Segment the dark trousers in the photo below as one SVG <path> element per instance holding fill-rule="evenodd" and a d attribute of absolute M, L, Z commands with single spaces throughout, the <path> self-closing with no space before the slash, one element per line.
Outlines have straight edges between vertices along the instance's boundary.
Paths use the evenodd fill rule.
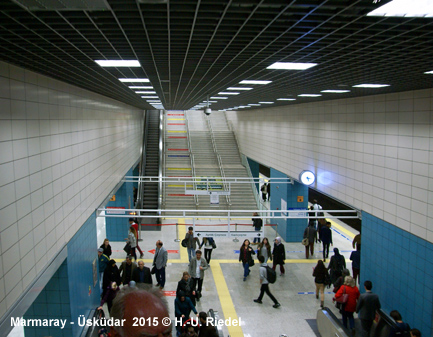
<path fill-rule="evenodd" d="M 280 266 L 280 273 L 283 274 L 285 273 L 285 269 L 283 264 L 279 264 Z M 276 269 L 277 264 L 274 263 L 272 269 L 273 267 L 274 272 Z"/>
<path fill-rule="evenodd" d="M 347 328 L 347 320 L 349 320 L 349 323 L 350 329 L 354 329 L 355 324 L 354 319 L 354 313 L 343 310 L 342 313 L 342 319 L 344 327 Z"/>
<path fill-rule="evenodd" d="M 314 253 L 314 242 L 310 242 L 309 245 L 305 246 L 306 257 L 308 260 L 309 256 L 309 251 L 313 257 Z"/>
<path fill-rule="evenodd" d="M 329 251 L 330 243 L 326 243 L 322 242 L 323 250 L 323 259 L 324 259 L 328 258 L 329 254 Z"/>
<path fill-rule="evenodd" d="M 274 296 L 272 294 L 269 289 L 269 285 L 267 284 L 263 284 L 261 285 L 260 294 L 258 298 L 259 301 L 262 301 L 264 294 L 265 293 L 269 296 L 274 303 L 275 304 L 279 303 L 278 302 Z"/>
<path fill-rule="evenodd" d="M 135 261 L 137 260 L 136 252 L 136 248 L 134 247 L 135 248 L 131 248 L 130 253 L 131 256 L 134 257 Z"/>
<path fill-rule="evenodd" d="M 353 275 L 353 279 L 355 280 L 355 284 L 357 281 L 359 285 L 359 279 L 360 269 L 358 268 L 354 268 L 352 267 Z"/>
<path fill-rule="evenodd" d="M 361 319 L 361 324 L 363 332 L 363 336 L 369 337 L 368 336 L 370 335 L 370 331 L 373 324 L 373 320 L 367 320 Z"/>
<path fill-rule="evenodd" d="M 162 269 L 156 269 L 155 274 L 157 282 L 160 286 L 160 287 L 164 287 L 166 280 L 165 281 L 166 277 L 165 272 L 165 267 L 160 268 Z"/>
<path fill-rule="evenodd" d="M 212 249 L 206 249 L 205 247 L 204 252 L 205 260 L 206 260 L 209 265 L 210 259 L 211 261 Z"/>
<path fill-rule="evenodd" d="M 260 237 L 254 237 L 253 242 L 254 243 L 260 243 Z M 262 229 L 260 228 L 256 228 L 255 226 L 255 231 L 259 231 Z"/>
<path fill-rule="evenodd" d="M 263 201 L 267 201 L 266 200 L 267 193 L 262 193 L 262 197 Z"/>
<path fill-rule="evenodd" d="M 196 292 L 200 292 L 201 294 L 202 289 L 203 279 L 199 278 L 192 278 L 194 282 L 193 285 L 193 289 L 196 289 Z"/>

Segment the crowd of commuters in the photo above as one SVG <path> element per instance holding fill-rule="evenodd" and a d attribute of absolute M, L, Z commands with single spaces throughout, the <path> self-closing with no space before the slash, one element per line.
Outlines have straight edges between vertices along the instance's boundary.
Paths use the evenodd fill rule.
<path fill-rule="evenodd" d="M 157 240 L 152 268 L 146 267 L 143 261 L 133 262 L 138 260 L 134 249 L 138 248 L 142 257 L 143 253 L 138 246 L 137 229 L 132 225 L 136 222 L 131 218 L 127 241 L 131 247 L 129 253 L 118 269 L 115 260 L 111 259 L 112 250 L 107 238 L 98 249 L 98 264 L 100 280 L 101 300 L 99 310 L 106 303 L 112 317 L 130 318 L 135 307 L 144 317 L 155 317 L 155 312 L 162 317 L 168 317 L 167 306 L 160 291 L 164 288 L 166 275 L 165 270 L 167 263 L 167 252 L 161 240 Z M 355 326 L 354 313 L 356 312 L 361 323 L 363 336 L 369 336 L 377 312 L 381 307 L 379 296 L 372 292 L 373 284 L 368 279 L 363 285 L 365 291 L 362 295 L 357 287 L 360 271 L 360 261 L 361 239 L 360 234 L 353 239 L 354 250 L 349 257 L 352 262 L 352 277 L 346 266 L 346 260 L 337 247 L 333 249 L 334 254 L 326 268 L 325 263 L 329 253 L 329 246 L 333 245 L 331 223 L 325 221 L 321 223 L 318 219 L 311 219 L 303 235 L 310 242 L 305 247 L 306 258 L 314 254 L 314 242 L 321 241 L 323 246 L 323 260 L 319 260 L 313 271 L 316 299 L 320 299 L 320 307 L 324 307 L 326 286 L 333 286 L 334 295 L 333 299 L 342 316 L 343 326 L 355 334 Z M 217 336 L 217 330 L 206 321 L 207 314 L 203 312 L 198 313 L 196 306 L 202 296 L 203 283 L 205 272 L 209 267 L 212 250 L 216 248 L 213 238 L 204 237 L 201 244 L 194 235 L 193 228 L 189 227 L 185 239 L 189 262 L 188 271 L 184 271 L 182 277 L 178 283 L 174 302 L 175 316 L 181 324 L 176 325 L 176 336 Z M 280 265 L 280 276 L 285 275 L 285 248 L 280 237 L 275 238 L 273 248 L 265 236 L 262 241 L 258 240 L 257 257 L 259 262 L 260 292 L 259 297 L 253 301 L 261 305 L 265 293 L 272 300 L 276 309 L 281 305 L 270 290 L 269 285 L 275 282 L 277 265 Z M 246 239 L 240 248 L 239 259 L 243 266 L 243 279 L 245 282 L 250 273 L 256 252 L 251 246 L 250 240 Z M 413 329 L 404 321 L 398 311 L 394 310 L 389 315 L 396 322 L 389 337 L 403 336 L 402 332 L 410 332 L 411 337 L 422 337 L 419 329 Z M 151 331 L 140 331 L 140 327 L 136 328 L 129 326 L 122 328 L 112 328 L 112 336 L 124 336 L 127 330 L 127 336 L 138 336 L 145 333 L 153 334 L 160 330 L 163 335 L 167 334 L 171 328 L 157 326 Z M 138 306 L 136 299 L 141 299 L 152 307 L 157 306 L 156 312 Z M 191 311 L 201 323 L 198 327 L 191 323 Z M 157 289 L 152 287 L 152 274 L 155 274 Z M 272 269 L 267 265 L 268 260 L 272 261 Z M 316 206 L 315 211 L 322 210 L 321 206 Z M 204 246 L 205 258 L 200 249 Z M 125 303 L 130 303 L 133 307 L 127 307 Z"/>

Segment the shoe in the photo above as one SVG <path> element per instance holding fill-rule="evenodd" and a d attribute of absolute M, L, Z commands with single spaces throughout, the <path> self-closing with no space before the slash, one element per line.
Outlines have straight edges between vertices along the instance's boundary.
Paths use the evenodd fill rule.
<path fill-rule="evenodd" d="M 245 278 L 244 276 L 243 281 L 246 281 L 246 277 Z"/>
<path fill-rule="evenodd" d="M 159 287 L 161 291 L 164 287 L 160 286 L 161 287 Z"/>
<path fill-rule="evenodd" d="M 316 299 L 320 298 L 319 297 L 319 294 L 316 293 Z"/>
<path fill-rule="evenodd" d="M 198 297 L 196 297 L 196 301 L 199 302 L 200 300 L 200 298 Z"/>
<path fill-rule="evenodd" d="M 324 301 L 321 301 L 320 307 L 323 308 L 324 306 Z"/>
<path fill-rule="evenodd" d="M 256 299 L 252 300 L 256 303 L 262 304 L 263 302 L 260 300 Z"/>
<path fill-rule="evenodd" d="M 279 303 L 277 303 L 273 305 L 273 308 L 277 308 L 281 306 L 281 304 Z"/>
<path fill-rule="evenodd" d="M 285 276 L 285 274 L 284 273 L 280 273 L 280 276 Z"/>
<path fill-rule="evenodd" d="M 157 282 L 156 287 L 160 287 L 160 284 L 158 283 Z"/>

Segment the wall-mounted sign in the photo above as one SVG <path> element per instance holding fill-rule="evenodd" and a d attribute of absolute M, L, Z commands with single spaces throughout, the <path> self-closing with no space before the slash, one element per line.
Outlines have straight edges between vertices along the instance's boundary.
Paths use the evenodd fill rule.
<path fill-rule="evenodd" d="M 304 197 L 302 196 L 297 196 L 297 202 L 303 202 L 304 201 Z"/>
<path fill-rule="evenodd" d="M 110 201 L 116 201 L 116 198 L 114 194 L 110 199 Z"/>
<path fill-rule="evenodd" d="M 315 175 L 312 171 L 306 170 L 300 173 L 299 178 L 299 179 L 303 184 L 308 185 L 312 185 L 315 181 Z"/>

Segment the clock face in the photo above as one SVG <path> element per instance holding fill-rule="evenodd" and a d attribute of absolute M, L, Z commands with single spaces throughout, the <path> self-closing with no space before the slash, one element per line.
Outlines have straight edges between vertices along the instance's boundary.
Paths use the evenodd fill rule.
<path fill-rule="evenodd" d="M 315 176 L 313 172 L 307 170 L 300 173 L 299 179 L 303 184 L 307 185 L 311 185 L 313 184 L 315 180 Z"/>

